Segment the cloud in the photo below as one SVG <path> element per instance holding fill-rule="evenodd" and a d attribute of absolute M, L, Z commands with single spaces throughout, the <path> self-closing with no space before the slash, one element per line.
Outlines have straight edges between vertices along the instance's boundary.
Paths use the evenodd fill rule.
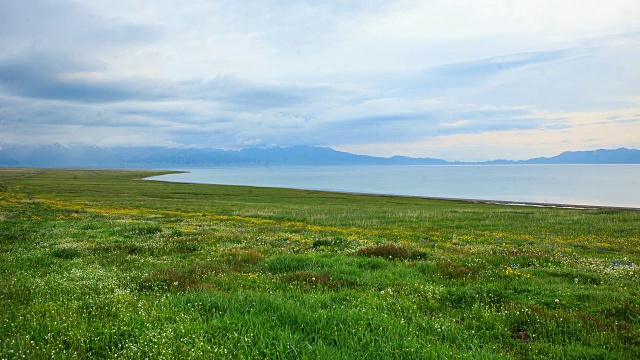
<path fill-rule="evenodd" d="M 51 51 L 55 53 L 62 54 L 68 58 L 85 57 L 89 54 L 96 57 L 107 57 L 120 54 L 133 48 L 156 43 L 165 37 L 162 25 L 128 21 L 106 17 L 90 5 L 64 0 L 23 0 L 18 1 L 4 2 L 0 14 L 0 46 L 5 54 L 16 54 L 27 51 L 33 54 Z"/>
<path fill-rule="evenodd" d="M 171 140 L 157 137 L 151 134 L 136 134 L 134 135 L 116 135 L 99 141 L 95 144 L 101 147 L 120 147 L 118 146 L 127 147 L 132 145 L 130 144 L 136 144 L 136 146 L 151 146 L 174 147 L 178 147 L 181 145 Z"/>
<path fill-rule="evenodd" d="M 516 132 L 536 144 L 547 131 L 558 135 L 553 142 L 559 147 L 569 138 L 572 144 L 584 143 L 568 134 L 577 133 L 595 139 L 582 129 L 602 126 L 600 132 L 638 131 L 640 67 L 640 26 L 636 21 L 640 6 L 634 1 L 618 0 L 604 8 L 592 2 L 534 3 L 523 1 L 463 1 L 454 3 L 409 1 L 335 1 L 311 2 L 192 0 L 179 3 L 117 0 L 76 1 L 28 0 L 7 2 L 0 13 L 0 142 L 78 142 L 90 144 L 163 144 L 227 148 L 280 145 L 314 145 L 387 149 L 402 154 L 429 156 L 432 149 L 444 149 L 447 139 L 461 147 L 464 139 L 477 142 L 463 148 L 472 152 L 486 145 L 486 137 Z M 518 144 L 502 142 L 504 151 L 512 155 Z M 438 139 L 440 145 L 432 147 L 426 139 Z M 612 136 L 597 136 L 613 143 Z M 629 139 L 627 147 L 638 146 Z M 607 115 L 587 117 L 585 113 Z"/>
<path fill-rule="evenodd" d="M 229 100 L 243 109 L 253 109 L 258 108 L 262 109 L 267 108 L 276 108 L 289 107 L 297 105 L 304 101 L 304 97 L 291 91 L 279 91 L 274 89 L 264 88 L 255 88 L 238 92 L 228 99 Z"/>
<path fill-rule="evenodd" d="M 378 116 L 369 116 L 339 121 L 330 123 L 315 130 L 315 133 L 330 134 L 333 142 L 340 145 L 372 142 L 391 141 L 413 141 L 430 136 L 457 134 L 469 134 L 489 131 L 520 130 L 543 128 L 549 123 L 548 119 L 531 116 L 531 112 L 523 109 L 479 109 L 473 111 L 447 108 L 445 109 L 435 109 L 425 112 L 389 114 Z M 553 121 L 554 126 L 558 126 L 557 119 Z"/>
<path fill-rule="evenodd" d="M 501 55 L 479 60 L 435 66 L 425 69 L 422 74 L 426 79 L 435 78 L 439 86 L 446 86 L 447 82 L 455 84 L 459 82 L 472 81 L 481 78 L 486 78 L 494 76 L 499 73 L 526 66 L 544 63 L 561 59 L 570 54 L 569 50 L 553 50 L 539 51 Z"/>
<path fill-rule="evenodd" d="M 26 69 L 14 68 L 0 65 L 0 78 L 3 78 L 3 82 L 2 87 L 13 95 L 39 99 L 58 100 L 101 103 L 99 102 L 114 102 L 140 98 L 142 93 L 124 85 L 112 82 L 101 82 L 68 80 L 58 77 L 32 73 Z"/>
<path fill-rule="evenodd" d="M 16 56 L 0 59 L 0 89 L 11 95 L 37 99 L 56 100 L 63 100 L 73 102 L 81 102 L 96 103 L 126 101 L 144 98 L 151 99 L 162 98 L 161 89 L 155 84 L 140 82 L 139 79 L 126 81 L 122 80 L 118 81 L 91 78 L 93 73 L 98 72 L 104 68 L 100 62 L 94 63 L 86 61 L 70 60 L 65 56 L 55 53 L 37 53 L 27 52 Z"/>

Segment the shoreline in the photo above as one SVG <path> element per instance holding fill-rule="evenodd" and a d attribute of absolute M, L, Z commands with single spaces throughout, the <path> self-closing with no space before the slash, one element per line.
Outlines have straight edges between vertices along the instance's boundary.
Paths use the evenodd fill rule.
<path fill-rule="evenodd" d="M 551 208 L 583 210 L 593 210 L 604 209 L 617 210 L 640 211 L 640 207 L 617 206 L 603 205 L 590 205 L 557 203 L 548 203 L 529 201 L 498 200 L 492 199 L 482 199 L 464 198 L 446 197 L 390 194 L 374 193 L 351 191 L 338 191 L 315 189 L 307 189 L 284 187 L 248 185 L 219 184 L 164 180 L 156 179 L 147 178 L 141 178 L 136 180 L 152 181 L 198 185 L 234 186 L 260 188 L 282 189 L 306 191 L 313 191 L 342 194 L 366 196 L 374 196 L 404 198 L 410 198 L 434 200 L 456 201 L 481 204 L 513 206 Z M 180 173 L 191 173 L 188 171 L 181 170 L 177 171 L 171 171 L 166 174 L 150 176 L 153 177 L 158 177 L 171 174 Z"/>
<path fill-rule="evenodd" d="M 496 200 L 460 198 L 442 197 L 437 197 L 413 195 L 376 194 L 372 193 L 346 192 L 320 190 L 309 190 L 312 191 L 324 191 L 334 193 L 357 195 L 393 197 L 399 197 L 423 199 L 435 200 L 454 201 L 483 204 L 513 206 L 521 206 L 549 208 L 588 210 L 606 209 L 617 210 L 621 210 L 640 211 L 640 207 L 609 206 L 605 205 L 586 205 L 574 204 L 552 203 L 533 202 L 523 201 Z"/>

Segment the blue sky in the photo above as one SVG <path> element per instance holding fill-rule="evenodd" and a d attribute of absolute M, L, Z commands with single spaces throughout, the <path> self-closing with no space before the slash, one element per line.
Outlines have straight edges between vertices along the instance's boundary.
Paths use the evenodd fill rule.
<path fill-rule="evenodd" d="M 0 0 L 0 144 L 62 143 L 105 146 L 146 145 L 209 147 L 226 149 L 300 145 L 327 146 L 354 153 L 384 156 L 400 155 L 455 160 L 519 159 L 554 155 L 563 151 L 621 147 L 640 148 L 640 4 L 637 0 L 581 1 L 462 1 L 262 1 Z"/>

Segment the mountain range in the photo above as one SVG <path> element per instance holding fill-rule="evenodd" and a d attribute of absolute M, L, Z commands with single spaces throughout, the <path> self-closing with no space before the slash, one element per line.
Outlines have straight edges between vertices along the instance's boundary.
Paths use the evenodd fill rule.
<path fill-rule="evenodd" d="M 59 144 L 37 145 L 14 145 L 6 144 L 0 146 L 0 166 L 9 167 L 72 168 L 184 168 L 228 166 L 313 165 L 451 165 L 472 164 L 476 165 L 505 164 L 640 164 L 640 150 L 623 148 L 612 150 L 601 149 L 592 151 L 568 151 L 552 157 L 542 157 L 525 160 L 495 160 L 483 162 L 450 162 L 445 160 L 432 158 L 414 158 L 402 156 L 384 157 L 351 154 L 324 147 L 296 146 L 292 147 L 250 148 L 239 150 L 224 150 L 208 148 L 125 147 L 67 146 Z"/>

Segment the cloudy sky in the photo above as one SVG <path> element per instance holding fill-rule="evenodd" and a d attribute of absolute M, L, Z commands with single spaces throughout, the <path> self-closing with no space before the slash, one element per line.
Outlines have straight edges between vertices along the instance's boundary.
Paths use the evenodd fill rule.
<path fill-rule="evenodd" d="M 640 148 L 640 4 L 637 0 L 513 0 L 391 1 L 301 0 L 297 1 L 129 0 L 0 0 L 0 144 L 33 144 L 58 142 L 63 144 L 195 146 L 229 149 L 301 145 L 326 146 L 355 153 L 385 156 L 400 155 L 458 160 L 515 159 L 554 155 L 563 151 L 621 147 Z"/>

